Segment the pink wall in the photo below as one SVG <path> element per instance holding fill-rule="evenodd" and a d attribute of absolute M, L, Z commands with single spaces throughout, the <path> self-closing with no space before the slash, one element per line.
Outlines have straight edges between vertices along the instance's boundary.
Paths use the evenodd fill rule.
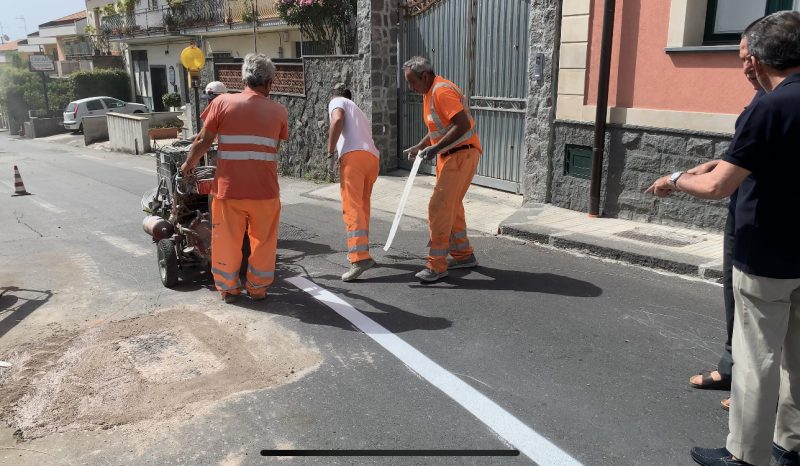
<path fill-rule="evenodd" d="M 613 50 L 609 94 L 609 105 L 619 107 L 717 113 L 738 114 L 753 96 L 753 89 L 743 77 L 737 52 L 690 53 L 668 53 L 664 51 L 667 43 L 670 2 L 661 0 L 617 0 Z M 604 0 L 593 0 L 588 52 L 589 57 L 586 102 L 591 105 L 596 103 L 599 60 Z"/>

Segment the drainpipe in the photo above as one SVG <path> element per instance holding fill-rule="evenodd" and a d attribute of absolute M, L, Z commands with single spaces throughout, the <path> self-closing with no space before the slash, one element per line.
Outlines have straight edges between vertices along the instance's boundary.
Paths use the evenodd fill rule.
<path fill-rule="evenodd" d="M 616 0 L 605 0 L 599 71 L 597 102 L 592 159 L 589 216 L 595 218 L 600 216 L 599 210 L 600 202 L 602 168 L 603 164 L 608 101 L 609 79 L 610 73 Z"/>

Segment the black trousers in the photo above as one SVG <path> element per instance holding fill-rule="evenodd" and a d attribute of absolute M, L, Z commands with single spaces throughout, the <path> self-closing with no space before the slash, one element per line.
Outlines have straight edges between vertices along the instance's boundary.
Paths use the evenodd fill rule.
<path fill-rule="evenodd" d="M 732 260 L 735 237 L 735 223 L 733 215 L 729 213 L 727 219 L 724 233 L 723 252 L 723 295 L 726 318 L 727 336 L 723 353 L 718 364 L 718 371 L 723 378 L 731 378 L 733 362 L 732 353 L 732 338 L 734 322 L 735 306 L 732 281 Z"/>

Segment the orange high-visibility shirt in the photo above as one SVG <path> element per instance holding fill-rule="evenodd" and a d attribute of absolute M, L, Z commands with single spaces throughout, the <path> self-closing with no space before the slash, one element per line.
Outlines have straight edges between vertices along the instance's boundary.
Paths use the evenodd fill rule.
<path fill-rule="evenodd" d="M 450 125 L 452 118 L 460 112 L 466 110 L 471 122 L 471 129 L 475 130 L 475 122 L 464 102 L 465 98 L 462 92 L 455 84 L 441 76 L 437 76 L 428 92 L 423 95 L 423 114 L 426 125 L 431 135 L 431 144 L 435 144 L 442 138 L 432 136 L 437 132 L 441 132 L 442 137 Z M 454 147 L 470 144 L 482 151 L 480 141 L 476 131 L 475 134 L 463 141 L 457 143 Z M 433 101 L 433 107 L 443 127 L 439 127 L 431 112 L 431 97 Z"/>
<path fill-rule="evenodd" d="M 288 139 L 288 111 L 284 106 L 248 88 L 243 92 L 238 94 L 224 94 L 217 97 L 212 101 L 202 114 L 205 128 L 217 134 L 218 142 L 217 168 L 212 193 L 218 199 L 271 199 L 280 197 L 277 172 L 278 141 Z"/>

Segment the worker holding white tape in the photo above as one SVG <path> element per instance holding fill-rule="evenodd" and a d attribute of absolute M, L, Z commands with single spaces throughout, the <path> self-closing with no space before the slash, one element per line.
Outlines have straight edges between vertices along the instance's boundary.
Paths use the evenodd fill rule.
<path fill-rule="evenodd" d="M 455 84 L 437 75 L 429 61 L 423 57 L 415 56 L 403 65 L 404 76 L 410 88 L 423 96 L 423 117 L 429 132 L 418 144 L 404 151 L 410 158 L 414 156 L 430 159 L 438 155 L 437 166 L 437 179 L 433 194 L 429 202 L 430 249 L 426 268 L 415 275 L 423 282 L 432 282 L 447 276 L 449 269 L 476 267 L 477 262 L 467 236 L 463 199 L 473 179 L 482 151 L 474 120 L 469 111 L 468 100 Z"/>

